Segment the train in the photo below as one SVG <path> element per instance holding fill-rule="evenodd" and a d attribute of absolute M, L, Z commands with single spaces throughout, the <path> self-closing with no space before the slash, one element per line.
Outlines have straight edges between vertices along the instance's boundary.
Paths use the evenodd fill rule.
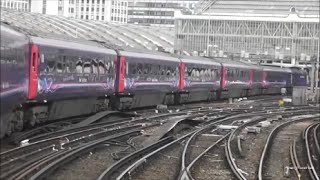
<path fill-rule="evenodd" d="M 27 127 L 33 127 L 38 124 L 59 119 L 82 115 L 112 109 L 125 111 L 132 108 L 153 106 L 160 104 L 181 104 L 200 101 L 213 101 L 221 99 L 268 94 L 281 94 L 281 88 L 289 89 L 295 86 L 307 86 L 307 76 L 306 71 L 254 65 L 222 58 L 182 56 L 165 53 L 123 48 L 113 48 L 97 42 L 46 35 L 37 35 L 1 22 L 1 105 L 0 138 L 10 136 L 12 132 L 20 131 Z"/>

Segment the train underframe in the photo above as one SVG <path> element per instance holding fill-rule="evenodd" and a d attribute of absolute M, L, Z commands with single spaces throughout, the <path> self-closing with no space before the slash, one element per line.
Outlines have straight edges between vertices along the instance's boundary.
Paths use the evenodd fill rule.
<path fill-rule="evenodd" d="M 75 99 L 71 99 L 52 101 L 44 101 L 40 102 L 34 101 L 29 101 L 25 103 L 13 108 L 12 111 L 2 114 L 1 113 L 0 139 L 7 135 L 8 137 L 14 132 L 22 131 L 25 128 L 30 128 L 35 126 L 39 124 L 45 123 L 59 119 L 91 114 L 106 110 L 109 108 L 109 98 L 103 97 L 87 97 L 89 98 Z"/>
<path fill-rule="evenodd" d="M 269 88 L 256 88 L 250 89 L 236 88 L 220 90 L 202 91 L 204 90 L 171 92 L 159 92 L 143 90 L 142 91 L 138 91 L 133 94 L 128 93 L 116 94 L 112 96 L 96 97 L 90 97 L 78 99 L 72 99 L 42 102 L 30 101 L 16 107 L 9 113 L 1 113 L 0 138 L 4 137 L 5 135 L 10 136 L 14 132 L 20 131 L 27 127 L 33 127 L 39 124 L 59 119 L 90 114 L 110 109 L 125 110 L 142 107 L 148 107 L 160 104 L 172 105 L 173 104 L 181 104 L 193 102 L 208 101 L 212 101 L 220 99 L 234 98 L 252 96 L 272 94 L 281 94 L 281 88 L 275 87 Z"/>

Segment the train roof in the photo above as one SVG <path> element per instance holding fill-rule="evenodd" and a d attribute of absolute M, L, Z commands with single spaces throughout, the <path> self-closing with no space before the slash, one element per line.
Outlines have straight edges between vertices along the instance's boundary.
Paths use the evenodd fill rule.
<path fill-rule="evenodd" d="M 1 31 L 6 31 L 15 32 L 15 34 L 19 34 L 21 36 L 28 37 L 30 41 L 36 44 L 42 44 L 44 45 L 60 47 L 68 49 L 78 49 L 84 51 L 88 51 L 98 53 L 108 54 L 112 54 L 116 55 L 116 54 L 115 50 L 109 49 L 102 45 L 98 42 L 76 38 L 72 38 L 67 36 L 47 33 L 39 32 L 35 30 L 34 32 L 27 29 L 25 29 L 21 27 L 11 25 L 4 22 L 1 22 Z"/>
<path fill-rule="evenodd" d="M 221 63 L 214 61 L 213 61 L 210 59 L 202 57 L 188 56 L 183 55 L 178 58 L 181 59 L 182 62 L 188 63 L 201 64 L 208 65 L 212 65 L 221 66 Z"/>
<path fill-rule="evenodd" d="M 156 51 L 149 51 L 134 49 L 127 48 L 125 49 L 118 50 L 119 55 L 123 56 L 134 57 L 150 59 L 157 60 L 171 61 L 175 62 L 179 62 L 181 61 L 177 58 L 169 54 Z"/>
<path fill-rule="evenodd" d="M 248 62 L 240 61 L 240 63 L 242 63 L 251 68 L 251 69 L 262 70 L 262 67 L 259 65 L 253 64 Z"/>
<path fill-rule="evenodd" d="M 46 45 L 54 47 L 59 47 L 67 49 L 75 49 L 83 51 L 98 53 L 105 54 L 109 54 L 116 55 L 116 51 L 112 50 L 113 49 L 108 49 L 101 45 L 97 43 L 88 41 L 84 42 L 74 41 L 67 41 L 58 39 L 54 39 L 39 37 L 35 37 L 31 36 L 30 39 L 33 43 L 38 44 Z"/>
<path fill-rule="evenodd" d="M 307 71 L 305 70 L 293 68 L 288 69 L 293 73 L 306 74 L 307 74 Z"/>
<path fill-rule="evenodd" d="M 237 61 L 233 61 L 229 59 L 225 58 L 216 58 L 216 57 L 211 60 L 222 63 L 225 67 L 232 67 L 241 68 L 248 69 L 249 67 L 249 66 L 241 62 Z"/>
<path fill-rule="evenodd" d="M 260 66 L 262 67 L 264 71 L 268 71 L 281 72 L 285 72 L 289 73 L 292 71 L 288 70 L 290 69 L 277 67 L 271 66 Z"/>

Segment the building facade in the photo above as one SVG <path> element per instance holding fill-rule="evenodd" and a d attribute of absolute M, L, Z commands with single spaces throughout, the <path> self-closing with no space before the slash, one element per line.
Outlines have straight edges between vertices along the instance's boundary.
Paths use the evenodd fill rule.
<path fill-rule="evenodd" d="M 29 11 L 29 0 L 1 0 L 1 8 L 5 8 L 12 9 L 20 11 Z"/>
<path fill-rule="evenodd" d="M 291 14 L 286 17 L 257 17 L 213 16 L 203 15 L 193 16 L 180 14 L 176 17 L 175 26 L 175 39 L 174 48 L 177 53 L 185 51 L 189 53 L 197 52 L 197 54 L 208 54 L 214 56 L 228 56 L 252 59 L 257 58 L 257 60 L 268 58 L 290 63 L 305 62 L 315 60 L 319 51 L 319 18 L 301 18 L 296 14 Z"/>
<path fill-rule="evenodd" d="M 128 23 L 129 23 L 158 26 L 163 26 L 174 27 L 174 17 L 175 11 L 180 10 L 184 10 L 192 12 L 195 6 L 198 1 L 194 0 L 133 0 L 129 1 L 128 10 Z"/>
<path fill-rule="evenodd" d="M 75 18 L 80 19 L 91 20 L 126 23 L 127 21 L 128 1 L 118 0 L 31 0 L 30 2 L 31 12 L 38 13 L 53 15 L 57 15 L 62 16 Z"/>

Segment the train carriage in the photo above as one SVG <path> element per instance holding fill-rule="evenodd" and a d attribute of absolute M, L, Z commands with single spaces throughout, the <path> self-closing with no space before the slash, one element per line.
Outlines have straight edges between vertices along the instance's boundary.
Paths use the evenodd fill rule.
<path fill-rule="evenodd" d="M 249 88 L 250 88 L 250 68 L 246 64 L 239 62 L 227 60 L 228 59 L 215 58 L 214 61 L 217 61 L 222 63 L 222 70 L 221 85 L 221 89 L 220 98 L 224 99 L 225 98 L 235 98 L 239 97 L 246 96 Z"/>
<path fill-rule="evenodd" d="M 37 37 L 31 37 L 32 46 L 34 47 L 39 55 L 39 59 L 35 64 L 36 68 L 35 76 L 37 76 L 37 84 L 33 84 L 38 88 L 33 90 L 34 97 L 29 97 L 40 105 L 32 109 L 32 113 L 28 111 L 28 116 L 38 114 L 37 122 L 41 119 L 56 119 L 68 116 L 93 113 L 108 108 L 109 99 L 108 98 L 114 91 L 114 62 L 117 56 L 115 51 L 101 47 L 98 44 L 91 42 L 84 43 L 71 41 L 67 42 L 59 40 Z M 42 105 L 43 100 L 48 103 Z"/>
<path fill-rule="evenodd" d="M 24 125 L 20 123 L 23 117 L 19 111 L 11 111 L 14 109 L 21 109 L 20 105 L 25 101 L 28 95 L 28 76 L 29 70 L 26 65 L 29 64 L 30 56 L 30 50 L 28 37 L 23 34 L 13 30 L 7 26 L 1 23 L 1 72 L 0 103 L 1 108 L 0 131 L 0 138 L 2 138 L 5 134 L 9 135 L 12 131 L 17 130 L 21 130 Z"/>
<path fill-rule="evenodd" d="M 263 66 L 263 85 L 264 89 L 263 90 L 263 94 L 281 94 L 281 88 L 287 88 L 291 86 L 291 75 L 290 70 L 282 68 L 275 67 L 269 66 Z"/>
<path fill-rule="evenodd" d="M 262 94 L 263 84 L 263 69 L 259 66 L 251 64 L 246 62 L 241 62 L 250 68 L 249 69 L 249 88 L 247 89 L 246 96 L 255 96 L 260 95 Z"/>
<path fill-rule="evenodd" d="M 107 109 L 110 95 L 114 92 L 114 65 L 117 55 L 114 50 L 107 49 L 97 43 L 72 39 L 68 39 L 58 40 L 62 37 L 50 37 L 44 36 L 38 37 L 32 36 L 20 29 L 1 24 L 1 127 L 1 137 L 14 131 L 21 131 L 25 125 L 29 126 L 33 126 L 37 123 L 45 121 L 86 114 L 94 113 L 98 111 Z"/>
<path fill-rule="evenodd" d="M 179 66 L 180 60 L 169 55 L 162 53 L 150 54 L 131 51 L 122 51 L 118 51 L 117 72 L 117 77 L 115 86 L 116 90 L 116 94 L 113 98 L 113 108 L 120 109 L 125 109 L 137 107 L 153 106 L 160 104 L 174 104 L 174 93 L 179 89 Z"/>
<path fill-rule="evenodd" d="M 185 56 L 180 58 L 182 63 L 179 71 L 182 71 L 181 75 L 182 82 L 180 87 L 180 91 L 177 95 L 176 99 L 177 103 L 191 102 L 200 101 L 204 101 L 217 99 L 217 94 L 220 89 L 221 71 L 221 65 L 219 62 L 215 62 L 207 58 L 195 57 Z"/>

